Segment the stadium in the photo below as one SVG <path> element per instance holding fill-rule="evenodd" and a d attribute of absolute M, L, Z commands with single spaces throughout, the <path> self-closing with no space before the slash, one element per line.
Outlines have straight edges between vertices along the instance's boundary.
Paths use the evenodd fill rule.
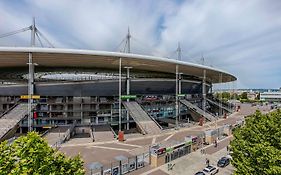
<path fill-rule="evenodd" d="M 212 88 L 213 84 L 236 81 L 236 77 L 224 71 L 207 66 L 186 62 L 165 58 L 128 53 L 67 49 L 27 47 L 0 47 L 0 64 L 1 70 L 0 77 L 2 84 L 0 88 L 0 99 L 1 125 L 9 123 L 9 125 L 1 127 L 2 138 L 8 137 L 8 133 L 17 130 L 21 132 L 34 129 L 39 130 L 43 128 L 61 125 L 70 125 L 89 126 L 93 128 L 110 128 L 114 131 L 123 130 L 127 132 L 139 132 L 143 134 L 151 134 L 160 133 L 162 128 L 177 127 L 181 124 L 192 122 L 198 122 L 202 117 L 211 122 L 226 113 L 231 112 L 231 106 L 223 103 L 212 96 Z"/>

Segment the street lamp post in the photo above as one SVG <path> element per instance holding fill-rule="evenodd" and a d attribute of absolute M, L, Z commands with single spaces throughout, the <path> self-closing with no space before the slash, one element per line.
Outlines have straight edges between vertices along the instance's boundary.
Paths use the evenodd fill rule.
<path fill-rule="evenodd" d="M 126 95 L 129 95 L 130 93 L 130 69 L 132 69 L 132 67 L 127 66 L 123 68 L 127 69 L 127 73 L 126 84 L 127 84 L 126 91 Z M 127 130 L 129 130 L 129 113 L 127 110 Z M 127 102 L 129 102 L 129 98 L 128 97 Z"/>
<path fill-rule="evenodd" d="M 176 66 L 176 107 L 175 105 L 176 111 L 175 110 L 176 114 L 176 117 L 175 115 L 176 119 L 176 128 L 174 129 L 178 129 L 178 118 L 179 110 L 178 112 L 179 107 L 178 92 L 179 88 L 178 90 L 178 78 L 179 80 L 178 75 L 179 75 L 178 70 L 178 63 Z"/>
<path fill-rule="evenodd" d="M 122 79 L 121 81 L 122 67 L 121 68 L 122 64 L 122 59 L 120 56 L 119 61 L 119 131 L 121 131 L 121 101 L 122 103 L 121 98 L 121 92 L 122 88 L 121 90 L 122 86 L 121 88 L 122 83 L 121 85 L 122 81 L 121 83 Z"/>

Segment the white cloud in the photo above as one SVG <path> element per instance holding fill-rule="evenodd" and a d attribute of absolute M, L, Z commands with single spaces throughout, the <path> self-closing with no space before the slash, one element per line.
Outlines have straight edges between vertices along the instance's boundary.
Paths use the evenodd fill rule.
<path fill-rule="evenodd" d="M 153 1 L 145 0 L 137 1 L 91 0 L 74 1 L 64 0 L 28 0 L 17 3 L 5 1 L 0 2 L 0 33 L 10 31 L 28 26 L 32 20 L 32 16 L 36 17 L 39 28 L 55 46 L 60 47 L 105 50 L 113 51 L 125 36 L 129 25 L 132 35 L 132 52 L 176 57 L 175 50 L 179 41 L 183 50 L 183 61 L 197 61 L 203 53 L 207 64 L 215 66 L 237 75 L 239 87 L 268 87 L 279 88 L 281 77 L 280 73 L 281 65 L 279 48 L 281 44 L 281 3 L 277 1 L 270 2 L 261 0 L 250 1 L 238 0 L 205 1 L 201 0 L 171 1 Z M 29 45 L 29 33 L 0 40 L 0 45 Z"/>

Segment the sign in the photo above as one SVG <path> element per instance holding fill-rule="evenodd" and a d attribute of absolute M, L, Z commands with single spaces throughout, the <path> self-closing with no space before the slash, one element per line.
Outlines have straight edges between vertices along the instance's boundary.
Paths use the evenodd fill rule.
<path fill-rule="evenodd" d="M 185 145 L 191 145 L 192 143 L 192 141 L 187 141 L 186 140 Z"/>
<path fill-rule="evenodd" d="M 21 94 L 20 99 L 40 99 L 40 95 L 31 95 L 33 96 L 27 95 L 22 95 Z"/>
<path fill-rule="evenodd" d="M 167 154 L 168 153 L 173 151 L 173 148 L 169 147 L 167 148 L 166 149 Z"/>
<path fill-rule="evenodd" d="M 135 99 L 136 97 L 136 95 L 123 95 L 122 94 L 121 99 Z"/>
<path fill-rule="evenodd" d="M 179 94 L 176 96 L 181 97 L 185 97 L 186 94 Z"/>
<path fill-rule="evenodd" d="M 165 153 L 166 152 L 166 148 L 159 148 L 156 152 L 157 155 L 161 155 Z"/>

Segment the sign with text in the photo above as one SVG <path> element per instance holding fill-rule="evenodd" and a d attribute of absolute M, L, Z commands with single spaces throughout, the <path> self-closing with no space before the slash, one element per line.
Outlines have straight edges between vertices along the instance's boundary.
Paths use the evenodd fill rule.
<path fill-rule="evenodd" d="M 40 95 L 31 95 L 33 96 L 29 95 L 22 95 L 21 94 L 20 99 L 40 99 Z"/>
<path fill-rule="evenodd" d="M 121 99 L 135 99 L 136 97 L 136 95 L 123 95 L 122 94 Z"/>

